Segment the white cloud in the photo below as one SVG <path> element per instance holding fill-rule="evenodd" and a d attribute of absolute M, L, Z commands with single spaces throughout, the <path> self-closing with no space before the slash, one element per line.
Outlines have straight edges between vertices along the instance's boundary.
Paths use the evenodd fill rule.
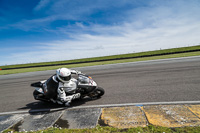
<path fill-rule="evenodd" d="M 40 1 L 36 7 L 35 6 L 34 11 L 40 11 L 41 9 L 46 7 L 50 2 L 50 0 L 40 0 Z"/>
<path fill-rule="evenodd" d="M 168 2 L 164 4 L 158 3 L 155 2 L 150 5 L 152 6 L 137 8 L 130 10 L 126 16 L 126 21 L 122 21 L 111 24 L 113 25 L 98 24 L 90 23 L 88 26 L 81 22 L 77 22 L 73 25 L 64 26 L 56 29 L 46 29 L 50 32 L 55 33 L 59 35 L 66 35 L 72 39 L 63 38 L 60 40 L 51 41 L 44 43 L 37 42 L 41 45 L 34 48 L 35 50 L 31 52 L 18 53 L 14 53 L 7 58 L 8 62 L 3 64 L 18 63 L 26 63 L 30 61 L 32 62 L 51 61 L 63 60 L 101 56 L 146 51 L 170 48 L 187 46 L 198 45 L 200 44 L 200 29 L 199 2 L 193 3 L 185 1 L 174 2 Z M 53 21 L 64 17 L 53 16 L 25 22 L 30 24 L 46 22 Z M 92 10 L 96 8 L 91 6 L 88 10 Z M 75 13 L 75 14 L 84 10 L 82 7 L 80 10 Z M 23 26 L 23 22 L 21 25 Z"/>
<path fill-rule="evenodd" d="M 22 53 L 20 54 L 13 54 L 12 58 L 16 58 L 16 62 L 30 61 L 29 60 L 33 62 L 48 61 L 66 60 L 70 59 L 83 58 L 108 55 L 129 53 L 145 51 L 162 49 L 187 46 L 199 45 L 200 41 L 199 35 L 200 33 L 200 23 L 194 22 L 190 24 L 192 25 L 184 24 L 175 27 L 170 25 L 164 26 L 162 25 L 155 28 L 147 28 L 139 30 L 130 29 L 132 24 L 125 24 L 121 26 L 117 27 L 118 26 L 108 28 L 107 30 L 113 29 L 117 29 L 124 34 L 119 36 L 113 35 L 104 35 L 78 34 L 74 35 L 72 40 L 63 40 L 44 43 L 39 47 L 37 47 L 38 51 Z M 98 24 L 98 29 L 101 29 L 99 25 Z M 105 32 L 105 29 L 102 31 Z"/>
<path fill-rule="evenodd" d="M 14 28 L 26 31 L 30 31 L 35 29 L 39 29 L 45 27 L 46 27 L 46 25 L 51 23 L 57 20 L 78 21 L 85 21 L 90 23 L 91 19 L 91 15 L 92 15 L 96 16 L 94 14 L 99 12 L 104 11 L 112 12 L 113 8 L 117 9 L 129 4 L 138 3 L 136 2 L 130 2 L 129 0 L 125 0 L 121 1 L 122 0 L 115 0 L 113 3 L 113 0 L 108 0 L 104 1 L 100 0 L 93 1 L 87 0 L 73 0 L 75 1 L 67 0 L 61 0 L 57 1 L 47 0 L 41 0 L 38 4 L 33 10 L 36 14 L 43 17 L 37 17 L 33 19 L 23 19 L 15 23 L 8 26 Z M 123 13 L 124 11 L 117 15 L 116 21 L 119 21 L 120 15 L 124 14 L 128 11 L 125 11 L 125 13 Z M 110 14 L 112 15 L 107 17 L 109 18 L 101 18 L 103 19 L 112 20 L 114 14 Z"/>

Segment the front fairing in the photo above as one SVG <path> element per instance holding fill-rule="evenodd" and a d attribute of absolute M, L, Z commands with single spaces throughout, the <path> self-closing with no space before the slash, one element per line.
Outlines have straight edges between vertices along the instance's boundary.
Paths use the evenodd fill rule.
<path fill-rule="evenodd" d="M 82 89 L 83 91 L 84 89 L 84 93 L 88 93 L 92 91 L 97 87 L 97 83 L 89 76 L 83 75 L 79 75 L 78 80 L 78 88 Z"/>
<path fill-rule="evenodd" d="M 78 86 L 95 86 L 96 88 L 97 84 L 90 76 L 80 75 L 79 74 L 78 81 Z"/>

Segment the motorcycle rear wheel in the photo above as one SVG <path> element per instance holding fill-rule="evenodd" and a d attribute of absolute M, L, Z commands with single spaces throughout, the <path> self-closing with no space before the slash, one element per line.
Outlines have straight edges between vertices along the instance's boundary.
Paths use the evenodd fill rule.
<path fill-rule="evenodd" d="M 48 100 L 44 98 L 44 95 L 39 92 L 35 90 L 34 89 L 33 95 L 35 100 L 39 100 L 44 102 L 48 102 Z"/>
<path fill-rule="evenodd" d="M 34 90 L 33 95 L 35 100 L 38 100 L 38 98 L 37 98 L 40 93 L 38 91 Z"/>

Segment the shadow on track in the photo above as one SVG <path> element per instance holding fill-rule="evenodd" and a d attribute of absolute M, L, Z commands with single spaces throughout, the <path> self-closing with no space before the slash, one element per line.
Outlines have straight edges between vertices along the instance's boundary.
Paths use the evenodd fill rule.
<path fill-rule="evenodd" d="M 29 113 L 37 111 L 36 112 L 44 111 L 42 112 L 46 111 L 44 112 L 50 112 L 51 110 L 63 108 L 64 109 L 66 109 L 66 106 L 53 103 L 54 102 L 49 102 L 35 101 L 37 102 L 33 102 L 28 104 L 24 107 L 20 108 L 17 109 L 19 110 L 26 109 L 30 109 L 29 112 Z M 70 108 L 83 105 L 87 102 L 94 100 L 98 100 L 96 99 L 85 98 L 81 100 L 76 100 L 72 101 L 72 102 L 68 108 Z"/>

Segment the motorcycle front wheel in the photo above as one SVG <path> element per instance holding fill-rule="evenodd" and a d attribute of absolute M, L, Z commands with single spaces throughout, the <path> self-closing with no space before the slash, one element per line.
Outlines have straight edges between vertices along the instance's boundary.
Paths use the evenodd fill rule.
<path fill-rule="evenodd" d="M 89 98 L 96 99 L 94 98 L 99 98 L 103 95 L 104 95 L 105 92 L 103 88 L 99 87 L 97 88 L 89 95 L 91 97 Z"/>

